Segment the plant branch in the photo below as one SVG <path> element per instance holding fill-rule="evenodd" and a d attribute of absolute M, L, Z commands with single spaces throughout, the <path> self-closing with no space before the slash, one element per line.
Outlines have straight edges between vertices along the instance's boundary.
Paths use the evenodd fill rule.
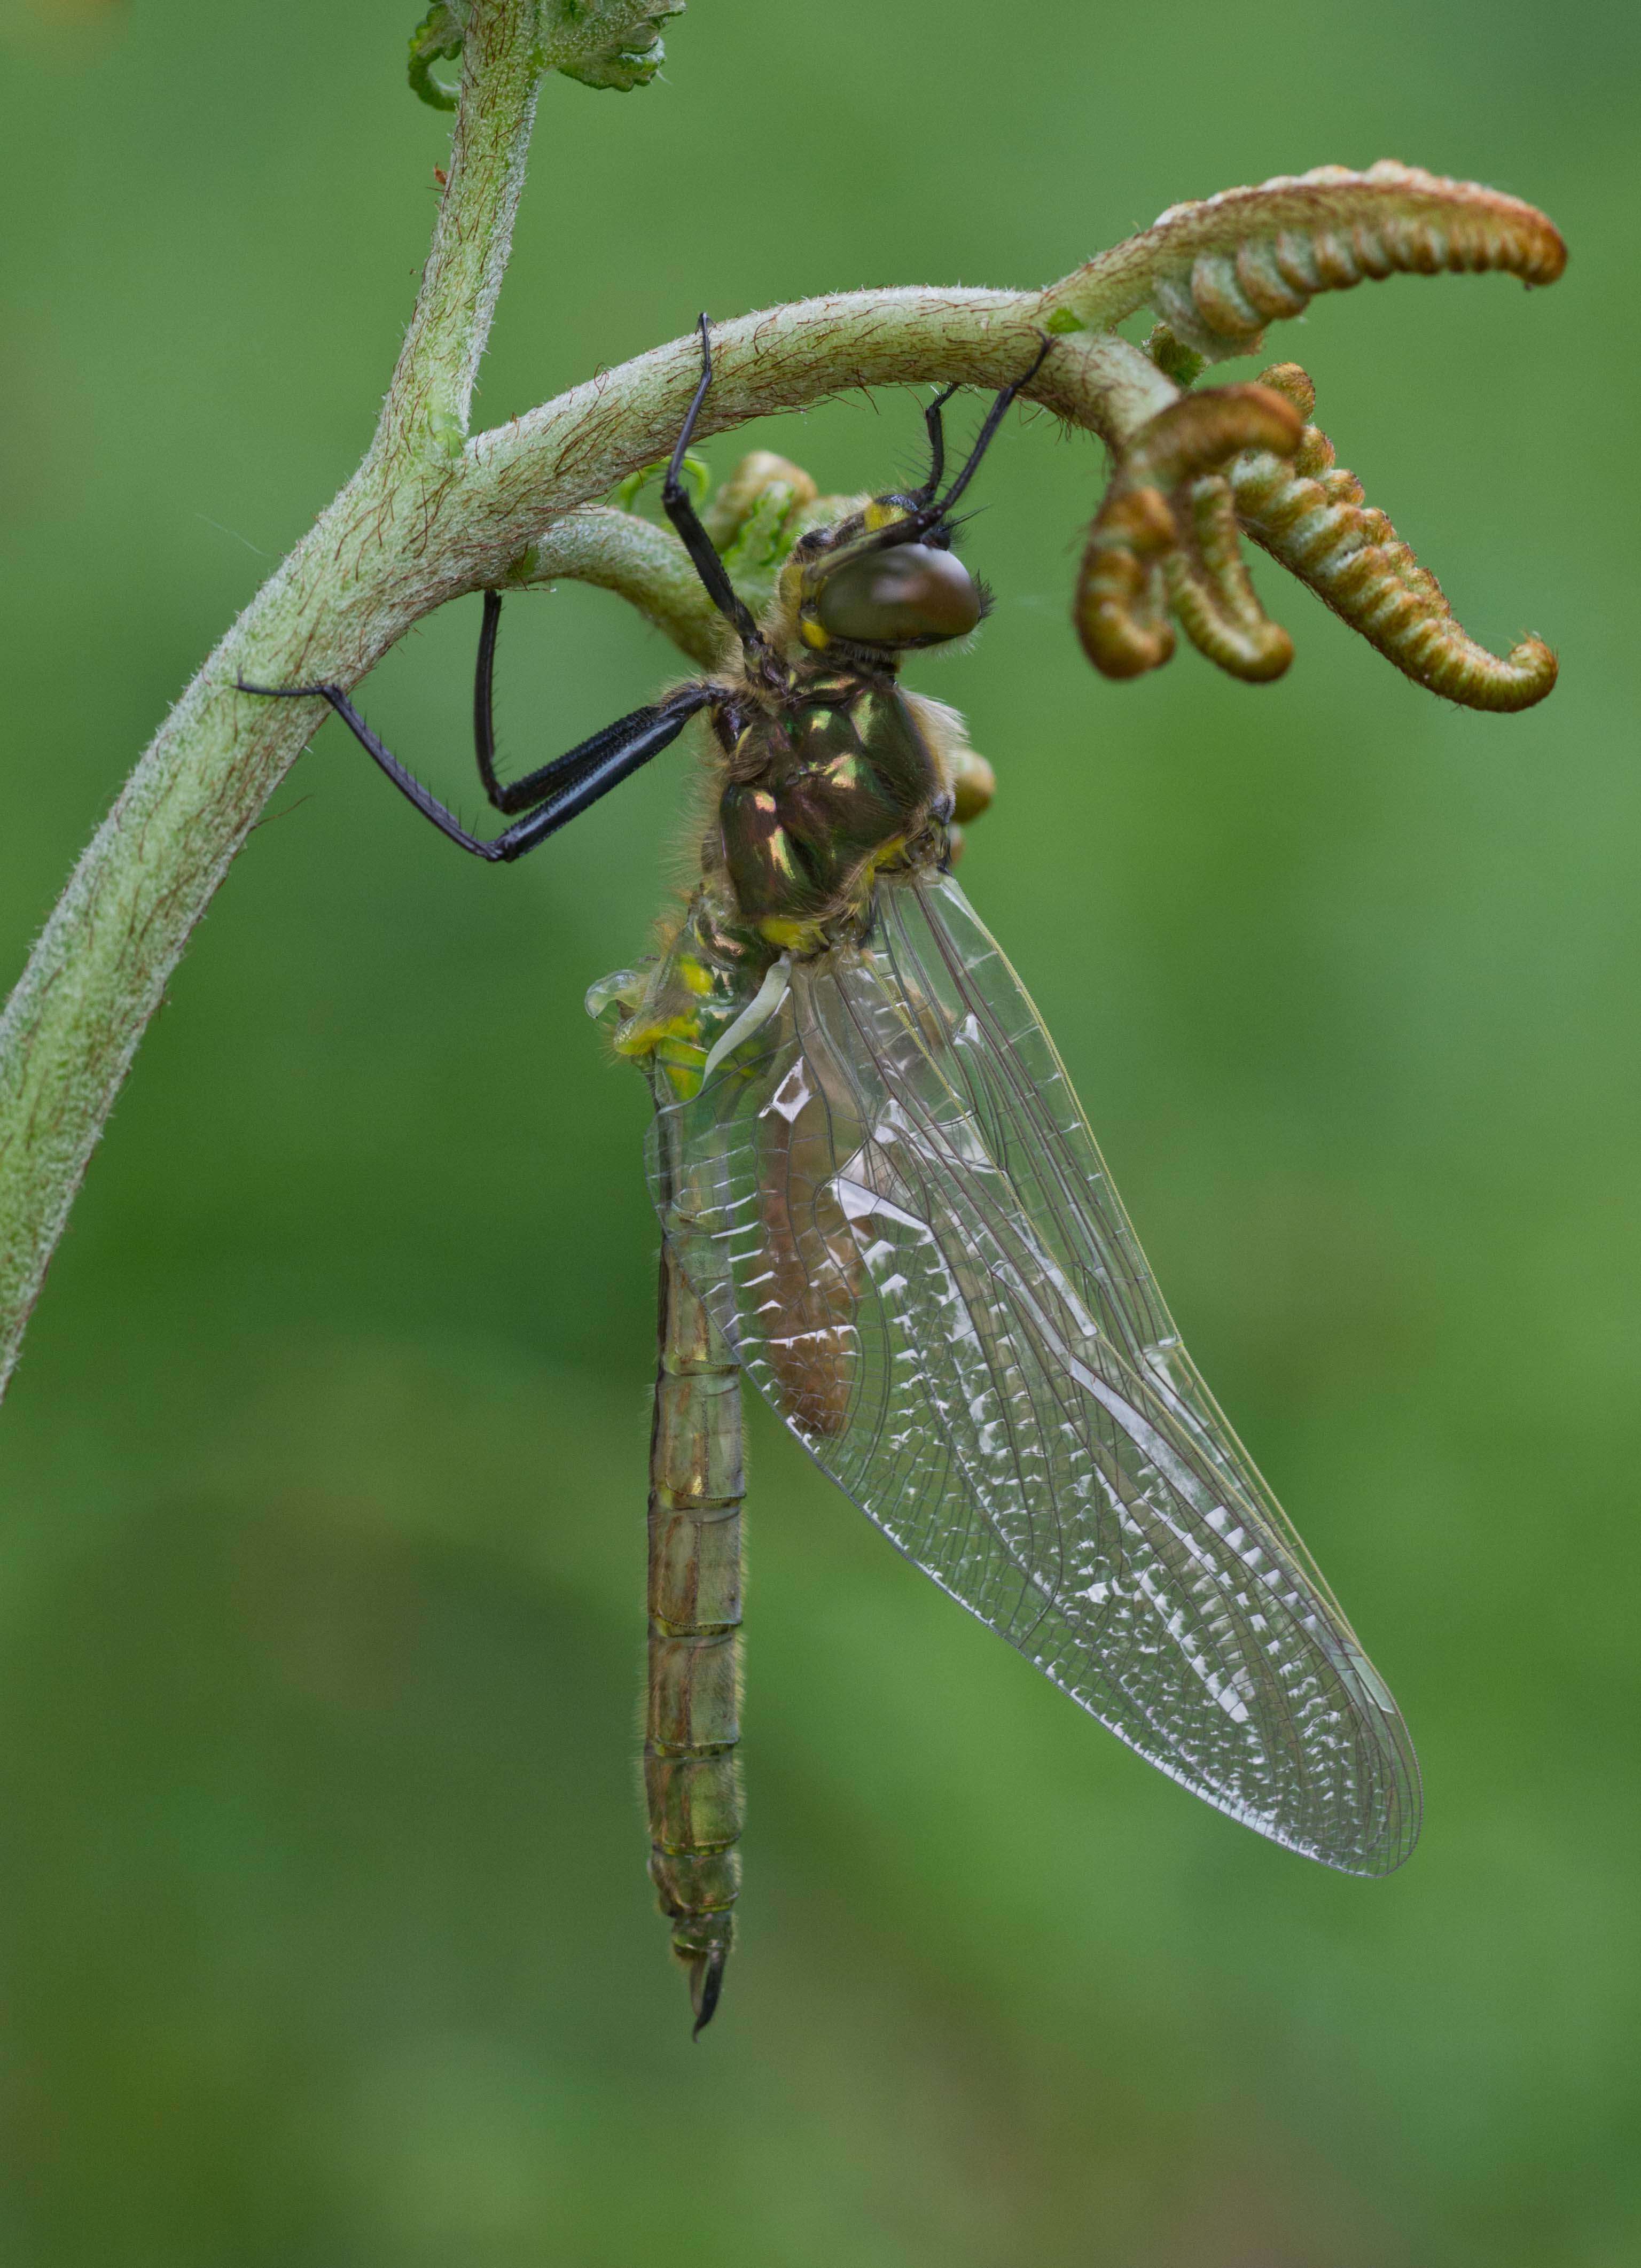
<path fill-rule="evenodd" d="M 762 416 L 802 408 L 836 393 L 893 384 L 932 383 L 998 388 L 1017 379 L 1041 347 L 1044 293 L 923 289 L 865 292 L 811 299 L 713 325 L 714 379 L 695 431 L 702 439 Z M 469 444 L 459 510 L 466 534 L 493 563 L 521 525 L 603 496 L 625 474 L 669 451 L 700 375 L 700 345 L 693 332 L 616 368 Z M 1029 398 L 1115 446 L 1178 397 L 1178 389 L 1142 350 L 1119 337 L 1088 335 L 1060 341 L 1028 390 Z"/>
<path fill-rule="evenodd" d="M 417 299 L 383 411 L 372 453 L 391 458 L 416 456 L 430 448 L 447 458 L 459 449 L 467 430 L 473 389 L 509 257 L 513 225 L 522 189 L 541 75 L 535 0 L 494 0 L 475 8 L 464 38 L 462 80 L 447 180 Z"/>
<path fill-rule="evenodd" d="M 330 673 L 365 669 L 424 609 L 404 555 L 431 493 L 448 480 L 509 240 L 528 140 L 539 62 L 527 63 L 523 34 L 535 20 L 534 0 L 473 0 L 451 178 L 408 334 L 373 446 L 352 481 L 254 600 L 173 708 L 82 858 L 0 1020 L 0 1391 L 9 1377 L 29 1314 L 93 1148 L 166 983 L 230 863 L 313 728 L 306 703 L 252 703 L 232 689 L 238 676 L 271 684 L 303 680 L 318 656 Z"/>
<path fill-rule="evenodd" d="M 721 661 L 726 640 L 726 625 L 709 598 L 683 544 L 667 531 L 634 514 L 607 507 L 589 507 L 566 514 L 524 552 L 504 587 L 546 585 L 562 579 L 583 581 L 611 592 L 628 601 L 701 669 L 712 669 Z"/>
<path fill-rule="evenodd" d="M 670 449 L 700 372 L 693 334 L 599 377 L 502 428 L 463 443 L 473 386 L 508 253 L 541 70 L 551 65 L 597 86 L 641 84 L 660 59 L 656 27 L 675 0 L 445 0 L 440 26 L 457 26 L 464 54 L 452 169 L 418 299 L 374 442 L 358 472 L 231 629 L 162 727 L 77 866 L 0 1021 L 0 1385 L 4 1384 L 73 1197 L 141 1037 L 194 928 L 264 805 L 325 715 L 321 703 L 257 700 L 235 686 L 327 682 L 351 688 L 419 617 L 463 592 L 567 576 L 600 583 L 636 604 L 701 666 L 715 659 L 722 637 L 663 531 L 595 501 Z M 1247 351 L 1255 323 L 1316 290 L 1402 268 L 1502 266 L 1536 281 L 1552 280 L 1560 241 L 1541 215 L 1468 186 L 1378 167 L 1364 177 L 1333 170 L 1185 208 L 1045 291 L 887 291 L 809 300 L 714 327 L 715 380 L 700 425 L 703 435 L 851 388 L 928 381 L 996 388 L 1019 379 L 1049 333 L 1055 345 L 1029 388 L 1031 400 L 1106 441 L 1118 460 L 1149 449 L 1181 392 L 1160 364 L 1189 374 L 1181 356 Z M 1148 299 L 1178 327 L 1181 345 L 1155 357 L 1102 328 Z M 1238 589 L 1225 583 L 1226 621 L 1246 644 Z"/>

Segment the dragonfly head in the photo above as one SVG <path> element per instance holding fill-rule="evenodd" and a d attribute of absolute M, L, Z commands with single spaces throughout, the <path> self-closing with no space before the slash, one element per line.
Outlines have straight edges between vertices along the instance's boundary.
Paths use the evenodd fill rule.
<path fill-rule="evenodd" d="M 937 644 L 966 636 L 976 627 L 987 609 L 987 593 L 951 549 L 951 531 L 943 520 L 906 497 L 885 496 L 830 528 L 813 530 L 801 541 L 787 569 L 798 639 L 812 652 L 842 659 L 837 648 L 864 649 L 876 659 L 887 659 L 904 650 Z"/>

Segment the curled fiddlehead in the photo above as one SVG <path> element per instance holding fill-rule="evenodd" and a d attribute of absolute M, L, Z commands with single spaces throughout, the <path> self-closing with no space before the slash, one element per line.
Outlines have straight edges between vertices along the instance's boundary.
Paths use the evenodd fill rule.
<path fill-rule="evenodd" d="M 457 91 L 432 76 L 433 63 L 460 59 L 467 26 L 467 11 L 460 0 L 436 0 L 409 40 L 408 71 L 410 89 L 420 99 L 437 109 L 453 111 L 457 106 Z"/>
<path fill-rule="evenodd" d="M 1335 460 L 1326 438 L 1307 424 L 1314 392 L 1297 365 L 1273 364 L 1255 385 L 1189 394 L 1121 443 L 1110 490 L 1089 534 L 1074 614 L 1085 652 L 1107 675 L 1130 677 L 1165 663 L 1174 648 L 1169 612 L 1203 653 L 1230 673 L 1255 682 L 1281 675 L 1291 659 L 1291 641 L 1262 610 L 1241 558 L 1239 534 L 1248 533 L 1413 679 L 1446 697 L 1473 707 L 1513 711 L 1542 699 L 1556 681 L 1556 659 L 1541 640 L 1527 638 L 1502 659 L 1473 642 L 1455 621 L 1439 585 Z M 1556 281 L 1566 261 L 1556 227 L 1534 208 L 1490 189 L 1386 161 L 1359 173 L 1331 166 L 1170 208 L 1152 227 L 1088 263 L 1044 294 L 1041 320 L 1051 334 L 1107 328 L 1148 304 L 1161 318 L 1147 344 L 1152 361 L 1174 382 L 1188 387 L 1207 362 L 1254 350 L 1268 321 L 1300 313 L 1314 293 L 1401 272 L 1500 269 L 1533 286 Z M 1260 396 L 1286 399 L 1296 425 L 1216 450 Z M 1168 436 L 1196 436 L 1192 448 L 1169 458 Z M 1191 404 L 1213 403 L 1199 424 L 1182 416 Z"/>
<path fill-rule="evenodd" d="M 1552 690 L 1557 674 L 1556 658 L 1541 639 L 1529 636 L 1501 659 L 1471 639 L 1456 620 L 1437 578 L 1419 563 L 1383 512 L 1367 504 L 1357 476 L 1336 464 L 1334 447 L 1320 430 L 1307 422 L 1290 453 L 1255 448 L 1239 456 L 1228 467 L 1228 486 L 1237 518 L 1245 530 L 1409 676 L 1448 700 L 1479 710 L 1510 712 L 1533 705 Z M 1306 419 L 1314 407 L 1314 388 L 1304 370 L 1287 363 L 1262 372 L 1261 384 L 1286 396 Z"/>
<path fill-rule="evenodd" d="M 1044 320 L 1050 331 L 1108 328 L 1149 304 L 1183 346 L 1211 361 L 1256 350 L 1268 321 L 1299 315 L 1314 294 L 1398 273 L 1501 270 L 1535 286 L 1555 282 L 1565 268 L 1565 247 L 1551 222 L 1530 205 L 1478 184 L 1449 180 L 1386 160 L 1361 173 L 1330 166 L 1172 207 L 1151 228 L 1098 256 L 1046 294 Z"/>
<path fill-rule="evenodd" d="M 1240 385 L 1186 395 L 1143 426 L 1122 453 L 1107 496 L 1091 529 L 1078 579 L 1074 617 L 1085 653 L 1103 674 L 1118 679 L 1137 675 L 1168 660 L 1174 647 L 1168 606 L 1203 651 L 1236 674 L 1263 679 L 1281 674 L 1292 652 L 1285 633 L 1263 616 L 1241 561 L 1221 467 L 1249 451 L 1280 460 L 1299 445 L 1302 416 L 1283 393 L 1264 385 Z"/>
<path fill-rule="evenodd" d="M 1209 475 L 1188 485 L 1176 509 L 1182 522 L 1181 539 L 1162 561 L 1169 605 L 1197 649 L 1230 674 L 1252 682 L 1268 681 L 1283 674 L 1292 660 L 1293 646 L 1287 631 L 1266 615 L 1254 590 L 1240 549 L 1237 519 L 1229 485 L 1224 475 Z"/>
<path fill-rule="evenodd" d="M 628 92 L 653 79 L 666 56 L 661 27 L 666 19 L 682 11 L 686 0 L 543 0 L 539 19 L 538 67 L 556 70 L 591 87 Z M 460 60 L 472 12 L 472 0 L 435 0 L 410 38 L 408 79 L 412 92 L 432 107 L 453 112 L 457 106 L 457 89 L 433 76 L 434 63 Z"/>
<path fill-rule="evenodd" d="M 590 87 L 626 92 L 650 83 L 666 58 L 661 27 L 666 19 L 682 11 L 686 0 L 547 0 L 541 11 L 541 54 L 543 63 Z"/>

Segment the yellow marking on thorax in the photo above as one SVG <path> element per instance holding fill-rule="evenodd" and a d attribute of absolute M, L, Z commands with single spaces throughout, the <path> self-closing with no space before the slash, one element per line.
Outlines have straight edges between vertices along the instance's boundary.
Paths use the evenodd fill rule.
<path fill-rule="evenodd" d="M 698 1042 L 699 1019 L 681 1014 L 667 1017 L 634 1018 L 617 1033 L 614 1042 L 618 1053 L 635 1057 L 651 1052 L 662 1055 L 681 1048 L 694 1053 L 703 1062 L 707 1049 Z"/>
<path fill-rule="evenodd" d="M 784 917 L 769 917 L 758 924 L 759 935 L 780 949 L 801 956 L 806 956 L 820 950 L 825 941 L 821 926 L 813 921 Z"/>

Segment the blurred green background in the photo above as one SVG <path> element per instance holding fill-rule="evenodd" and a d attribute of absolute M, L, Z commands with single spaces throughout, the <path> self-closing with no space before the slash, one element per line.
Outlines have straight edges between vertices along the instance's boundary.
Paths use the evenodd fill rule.
<path fill-rule="evenodd" d="M 668 758 L 520 869 L 475 868 L 399 806 L 335 727 L 301 764 L 198 934 L 94 1164 L 0 1427 L 0 1928 L 4 2257 L 35 2268 L 623 2268 L 654 2257 L 730 2268 L 1617 2268 L 1637 2260 L 1637 1387 L 1641 780 L 1635 728 L 1633 151 L 1641 26 L 1619 0 L 1099 5 L 1078 0 L 693 0 L 659 84 L 625 98 L 550 82 L 480 412 L 491 423 L 690 324 L 833 286 L 1046 281 L 1178 199 L 1314 164 L 1398 157 L 1531 196 L 1570 238 L 1564 283 L 1403 279 L 1322 300 L 1271 342 L 1313 370 L 1324 428 L 1495 648 L 1534 627 L 1560 648 L 1562 688 L 1525 718 L 1460 715 L 1416 690 L 1275 570 L 1262 581 L 1299 656 L 1276 688 L 1232 684 L 1192 653 L 1130 687 L 1094 679 L 1065 620 L 1077 544 L 1101 477 L 1093 445 L 1017 422 L 988 463 L 968 551 L 1000 600 L 973 652 L 917 665 L 910 681 L 964 707 L 1003 784 L 963 878 L 1040 999 L 1199 1361 L 1287 1503 L 1407 1711 L 1427 1774 L 1424 1844 L 1390 1882 L 1345 1881 L 1262 1843 L 1150 1772 L 913 1572 L 754 1415 L 744 1938 L 717 2026 L 696 2048 L 650 1898 L 635 1787 L 654 1232 L 640 1176 L 645 1095 L 582 1017 L 585 983 L 636 954 L 676 866 L 682 760 Z M 0 916 L 9 972 L 166 704 L 364 447 L 411 299 L 448 128 L 404 92 L 401 53 L 418 2 L 10 0 L 0 503 L 5 678 Z M 676 659 L 611 598 L 569 588 L 513 604 L 504 652 L 505 741 L 521 767 L 647 698 Z M 472 806 L 465 736 L 475 600 L 425 625 L 371 681 L 365 707 L 407 757 Z M 828 489 L 885 484 L 916 456 L 916 403 L 886 394 L 712 444 L 719 475 L 754 443 L 797 455 Z"/>

